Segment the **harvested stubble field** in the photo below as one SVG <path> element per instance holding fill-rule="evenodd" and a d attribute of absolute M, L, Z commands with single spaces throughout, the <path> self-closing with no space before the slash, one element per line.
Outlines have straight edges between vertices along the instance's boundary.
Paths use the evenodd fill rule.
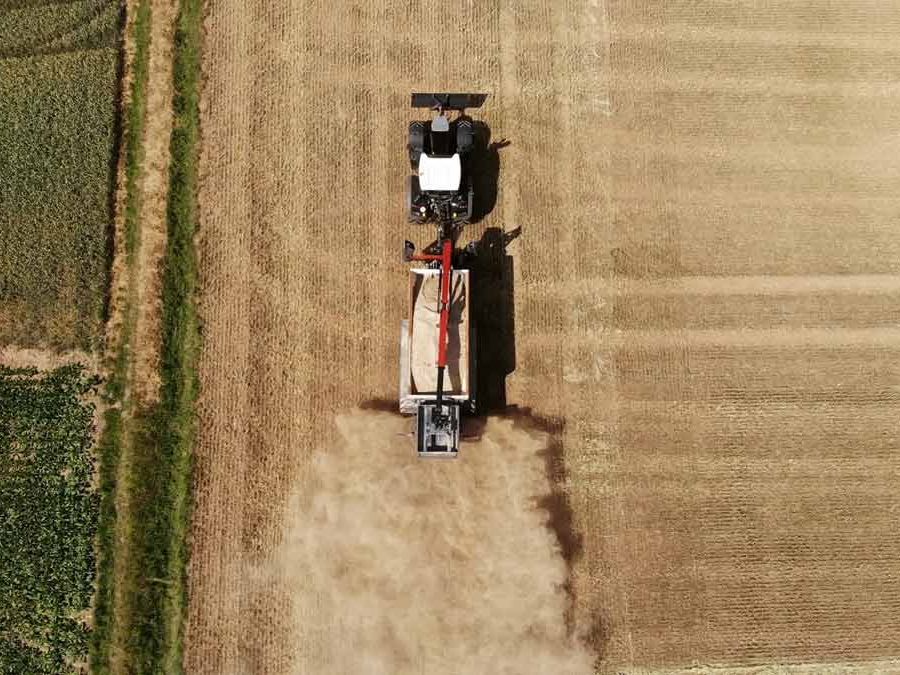
<path fill-rule="evenodd" d="M 650 2 L 327 3 L 294 1 L 210 5 L 206 28 L 201 242 L 205 333 L 186 667 L 198 672 L 363 672 L 335 659 L 335 645 L 370 651 L 369 672 L 459 672 L 432 633 L 398 619 L 423 607 L 447 608 L 417 575 L 406 589 L 377 564 L 381 557 L 414 550 L 420 536 L 407 483 L 384 483 L 382 462 L 397 462 L 383 435 L 355 445 L 343 483 L 313 458 L 349 456 L 333 425 L 335 411 L 396 394 L 397 335 L 405 301 L 401 242 L 428 236 L 405 225 L 402 205 L 408 92 L 438 89 L 490 92 L 483 116 L 502 148 L 497 205 L 469 234 L 497 244 L 496 229 L 523 228 L 494 279 L 514 300 L 515 351 L 486 359 L 496 385 L 510 366 L 506 400 L 532 410 L 552 438 L 543 453 L 547 483 L 483 483 L 485 502 L 476 502 L 467 458 L 445 478 L 456 490 L 446 521 L 434 523 L 442 542 L 462 542 L 456 567 L 434 566 L 448 583 L 466 585 L 474 572 L 471 539 L 509 534 L 477 506 L 492 504 L 490 489 L 507 489 L 525 513 L 543 491 L 553 539 L 537 558 L 549 573 L 563 563 L 570 578 L 565 598 L 546 596 L 565 627 L 546 622 L 547 656 L 567 645 L 566 631 L 585 637 L 602 672 L 664 670 L 700 663 L 733 667 L 767 663 L 863 662 L 858 672 L 888 671 L 900 651 L 897 443 L 900 263 L 896 232 L 900 92 L 895 79 L 900 8 L 872 0 L 783 4 Z M 469 635 L 472 622 L 522 621 L 523 608 L 503 592 L 513 582 L 525 597 L 540 581 L 498 573 L 498 594 L 484 593 L 493 615 L 453 616 L 440 639 Z M 285 553 L 331 516 L 362 549 L 322 548 L 351 562 L 335 570 Z M 482 470 L 534 472 L 534 456 L 516 447 Z M 509 665 L 518 645 L 508 640 L 470 668 Z M 340 516 L 361 502 L 372 532 L 353 530 Z M 374 510 L 393 506 L 403 516 L 386 531 Z M 414 567 L 434 553 L 426 549 L 399 559 Z M 396 649 L 386 655 L 367 641 L 373 634 Z M 340 613 L 365 606 L 370 622 Z M 573 672 L 584 662 L 572 644 Z M 384 491 L 366 492 L 366 475 Z M 542 529 L 525 518 L 517 526 Z"/>

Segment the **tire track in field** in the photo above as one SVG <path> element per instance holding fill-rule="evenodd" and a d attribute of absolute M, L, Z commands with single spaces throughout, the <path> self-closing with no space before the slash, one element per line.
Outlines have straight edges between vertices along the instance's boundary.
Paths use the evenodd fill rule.
<path fill-rule="evenodd" d="M 129 320 L 120 314 L 130 308 L 135 321 L 129 350 L 131 373 L 128 379 L 130 390 L 125 393 L 139 406 L 151 405 L 158 400 L 160 382 L 159 365 L 162 298 L 161 293 L 162 264 L 166 246 L 167 223 L 166 206 L 169 178 L 169 145 L 172 123 L 172 47 L 176 9 L 174 0 L 152 0 L 148 73 L 146 85 L 146 117 L 143 140 L 144 156 L 138 185 L 139 203 L 137 247 L 131 254 L 135 257 L 129 265 L 119 262 L 114 273 L 116 287 L 112 296 L 121 311 L 112 313 L 107 330 L 117 351 L 122 337 L 122 322 Z M 110 659 L 113 669 L 123 667 L 122 659 L 128 654 L 132 628 L 127 621 L 134 614 L 127 606 L 131 601 L 128 583 L 117 583 L 114 588 L 112 629 L 110 637 Z M 135 527 L 130 518 L 132 493 L 127 480 L 133 460 L 129 442 L 125 442 L 117 466 L 117 483 L 125 488 L 116 490 L 117 536 L 125 541 L 131 537 L 128 528 Z M 117 217 L 117 256 L 127 255 L 124 246 L 124 179 L 117 197 L 119 213 Z M 128 580 L 131 552 L 128 546 L 119 546 L 114 564 L 114 576 Z M 128 6 L 128 30 L 133 24 L 136 8 L 136 4 Z M 129 69 L 133 60 L 133 47 L 126 41 Z M 122 86 L 130 86 L 130 73 Z"/>

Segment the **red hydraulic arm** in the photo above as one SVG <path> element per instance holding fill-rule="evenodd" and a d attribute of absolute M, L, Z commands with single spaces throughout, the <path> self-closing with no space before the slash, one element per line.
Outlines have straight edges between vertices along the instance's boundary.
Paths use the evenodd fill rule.
<path fill-rule="evenodd" d="M 450 305 L 450 294 L 452 274 L 452 255 L 453 245 L 450 238 L 443 240 L 441 255 L 427 254 L 412 255 L 412 260 L 426 262 L 441 261 L 440 315 L 438 357 L 438 382 L 437 401 L 440 406 L 443 392 L 443 378 L 444 370 L 447 364 L 447 351 Z"/>
<path fill-rule="evenodd" d="M 438 367 L 442 368 L 446 367 L 446 362 L 447 342 L 450 307 L 450 294 L 452 270 L 452 242 L 447 238 L 443 243 L 442 254 L 441 293 L 441 309 L 439 334 Z"/>

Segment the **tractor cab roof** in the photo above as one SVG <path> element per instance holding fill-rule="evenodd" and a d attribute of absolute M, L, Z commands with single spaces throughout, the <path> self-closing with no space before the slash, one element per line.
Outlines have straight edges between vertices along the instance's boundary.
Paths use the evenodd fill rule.
<path fill-rule="evenodd" d="M 449 132 L 450 128 L 449 121 L 447 117 L 442 114 L 437 114 L 434 118 L 431 123 L 431 131 L 439 133 L 445 132 Z"/>
<path fill-rule="evenodd" d="M 424 153 L 419 157 L 418 172 L 420 189 L 424 191 L 457 191 L 460 187 L 462 171 L 460 157 L 458 152 L 449 157 L 430 156 Z"/>

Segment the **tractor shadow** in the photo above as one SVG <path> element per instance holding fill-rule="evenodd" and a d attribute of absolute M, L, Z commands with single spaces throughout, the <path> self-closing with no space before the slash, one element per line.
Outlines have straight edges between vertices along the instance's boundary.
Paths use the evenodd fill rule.
<path fill-rule="evenodd" d="M 500 168 L 500 151 L 511 143 L 507 139 L 491 142 L 491 128 L 483 121 L 473 120 L 473 125 L 475 129 L 475 142 L 470 160 L 470 172 L 474 193 L 474 201 L 471 222 L 478 223 L 491 213 L 496 204 L 498 191 L 498 183 Z"/>

